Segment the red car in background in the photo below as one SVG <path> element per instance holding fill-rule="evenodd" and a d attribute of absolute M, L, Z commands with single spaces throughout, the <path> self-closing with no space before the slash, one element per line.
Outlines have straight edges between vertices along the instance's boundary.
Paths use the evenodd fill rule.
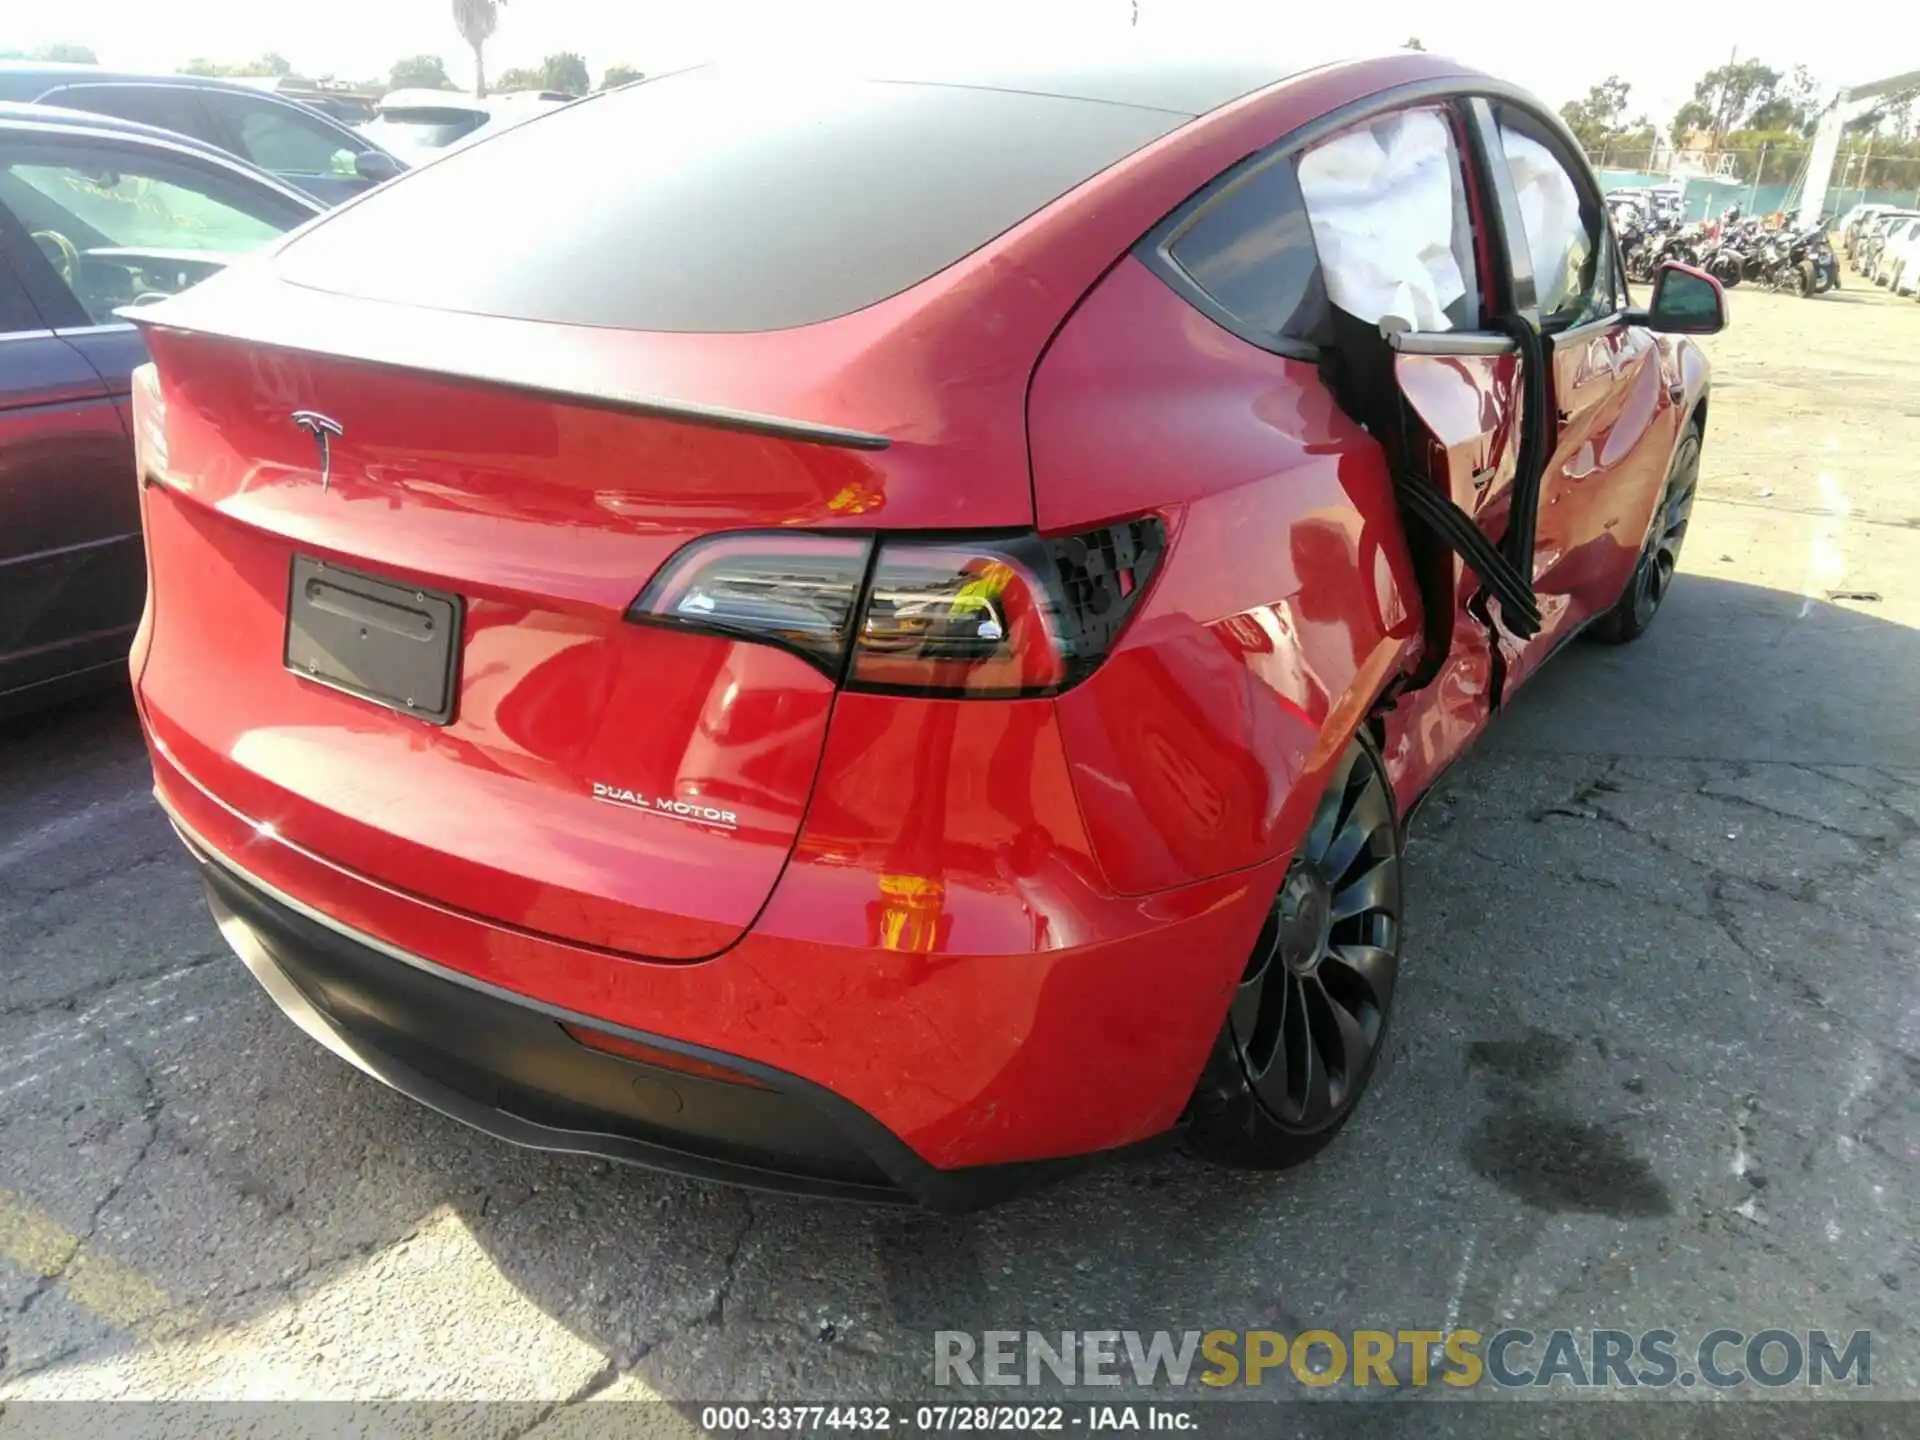
<path fill-rule="evenodd" d="M 131 661 L 161 801 L 199 862 L 220 928 L 276 1001 L 315 1038 L 403 1092 L 508 1140 L 814 1192 L 965 1207 L 1171 1131 L 1227 1165 L 1287 1166 L 1319 1150 L 1353 1111 L 1381 1052 L 1401 951 L 1405 817 L 1552 651 L 1581 631 L 1630 640 L 1658 613 L 1685 533 L 1707 413 L 1707 363 L 1682 334 L 1725 323 L 1715 283 L 1674 266 L 1633 310 L 1598 190 L 1572 136 L 1525 93 L 1443 59 L 1410 53 L 1330 67 L 1131 59 L 776 74 L 709 65 L 579 102 L 421 170 L 186 295 L 138 312 L 155 358 L 134 392 L 151 595 Z"/>

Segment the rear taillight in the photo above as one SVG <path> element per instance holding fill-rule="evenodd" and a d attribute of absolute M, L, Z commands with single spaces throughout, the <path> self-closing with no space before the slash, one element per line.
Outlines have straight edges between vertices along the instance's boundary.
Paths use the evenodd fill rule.
<path fill-rule="evenodd" d="M 692 544 L 678 552 L 628 610 L 629 618 L 719 633 L 788 647 L 835 675 L 840 670 L 872 543 L 869 538 L 759 532 L 718 535 Z"/>
<path fill-rule="evenodd" d="M 921 692 L 931 691 L 1005 695 L 1052 692 L 1062 687 L 1069 673 L 1057 598 L 1049 589 L 1043 541 L 1023 537 L 999 542 L 883 543 L 857 631 L 848 680 L 856 688 Z"/>
<path fill-rule="evenodd" d="M 1102 661 L 1161 558 L 1166 536 L 1161 520 L 1151 516 L 1069 536 L 857 537 L 796 532 L 762 532 L 718 536 L 689 545 L 672 559 L 629 609 L 629 619 L 723 634 L 791 648 L 847 688 L 902 693 L 1002 697 L 1054 694 L 1080 681 Z"/>

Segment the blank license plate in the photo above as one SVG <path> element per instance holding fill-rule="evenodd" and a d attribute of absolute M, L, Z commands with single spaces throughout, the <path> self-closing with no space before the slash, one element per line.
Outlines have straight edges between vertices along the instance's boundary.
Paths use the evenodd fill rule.
<path fill-rule="evenodd" d="M 461 597 L 383 580 L 301 555 L 293 559 L 284 658 L 287 668 L 303 676 L 433 723 L 445 724 L 452 718 L 462 612 Z"/>

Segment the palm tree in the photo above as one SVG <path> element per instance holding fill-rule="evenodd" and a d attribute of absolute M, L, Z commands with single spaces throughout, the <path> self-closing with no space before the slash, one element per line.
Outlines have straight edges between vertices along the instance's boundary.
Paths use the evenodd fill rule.
<path fill-rule="evenodd" d="M 473 51 L 475 63 L 475 95 L 482 98 L 487 94 L 483 57 L 483 45 L 493 34 L 497 26 L 498 8 L 507 0 L 453 0 L 453 13 L 458 30 Z"/>

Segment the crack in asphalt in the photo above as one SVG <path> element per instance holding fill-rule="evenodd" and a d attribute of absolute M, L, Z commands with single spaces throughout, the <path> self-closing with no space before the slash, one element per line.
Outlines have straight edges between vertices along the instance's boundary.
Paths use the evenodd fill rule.
<path fill-rule="evenodd" d="M 32 1363 L 11 1369 L 5 1368 L 6 1349 L 0 1345 L 0 1377 L 9 1383 L 14 1383 L 48 1371 L 70 1360 L 81 1356 L 85 1348 L 80 1342 L 69 1342 L 57 1350 Z M 0 1415 L 5 1415 L 6 1401 L 0 1400 Z"/>
<path fill-rule="evenodd" d="M 291 1302 L 299 1299 L 298 1290 L 322 1288 L 340 1271 L 383 1252 L 398 1251 L 415 1242 L 440 1218 L 435 1206 L 397 1234 L 366 1240 L 320 1257 L 310 1257 L 279 1276 L 222 1293 L 192 1308 L 174 1312 L 168 1337 L 187 1339 L 225 1323 L 218 1310 L 269 1294 Z"/>
<path fill-rule="evenodd" d="M 1832 1024 L 1855 1040 L 1885 1050 L 1907 1062 L 1914 1058 L 1899 1046 L 1861 1029 L 1858 1023 L 1848 1012 L 1837 1007 L 1802 974 L 1790 971 L 1756 951 L 1744 936 L 1736 909 L 1725 895 L 1727 886 L 1746 883 L 1735 877 L 1715 874 L 1709 884 L 1710 913 L 1716 927 L 1761 976 L 1825 1021 Z"/>
<path fill-rule="evenodd" d="M 1826 781 L 1843 784 L 1869 800 L 1887 817 L 1891 828 L 1886 834 L 1861 833 L 1712 788 L 1716 778 L 1709 775 L 1683 793 L 1754 810 L 1775 820 L 1804 826 L 1840 837 L 1863 852 L 1855 859 L 1843 859 L 1820 868 L 1791 889 L 1760 877 L 1737 874 L 1684 849 L 1598 803 L 1603 795 L 1627 795 L 1640 786 L 1671 791 L 1667 782 L 1621 772 L 1621 762 L 1639 757 L 1595 756 L 1608 760 L 1600 772 L 1578 783 L 1564 799 L 1535 807 L 1526 817 L 1537 825 L 1557 818 L 1593 823 L 1617 830 L 1704 877 L 1705 916 L 1761 977 L 1853 1038 L 1885 1050 L 1911 1065 L 1915 1059 L 1899 1046 L 1862 1031 L 1854 1018 L 1835 1006 L 1802 975 L 1787 973 L 1779 964 L 1762 956 L 1747 940 L 1729 889 L 1740 887 L 1804 905 L 1818 905 L 1838 887 L 1870 877 L 1897 858 L 1904 846 L 1920 834 L 1920 824 L 1870 788 L 1800 763 L 1784 765 Z M 1576 869 L 1555 869 L 1552 877 L 1634 897 L 1636 903 L 1665 912 L 1701 918 L 1698 913 L 1607 878 Z M 1436 848 L 1458 852 L 1503 869 L 1512 865 L 1454 833 L 1436 838 Z M 1751 778 L 1750 762 L 1690 761 L 1689 763 L 1732 768 L 1735 779 Z M 1870 917 L 1847 917 L 1868 930 L 1905 936 L 1877 925 Z M 1894 785 L 1907 783 L 1870 767 L 1852 767 L 1871 771 Z"/>
<path fill-rule="evenodd" d="M 34 909 L 48 901 L 74 891 L 94 885 L 105 879 L 121 880 L 136 872 L 184 858 L 175 846 L 115 861 L 110 868 L 85 873 L 45 885 L 22 885 L 10 881 L 29 899 L 22 913 L 30 915 Z"/>
<path fill-rule="evenodd" d="M 66 1279 L 97 1235 L 102 1216 L 147 1160 L 159 1135 L 158 1117 L 165 1103 L 159 1096 L 145 1063 L 126 1046 L 116 1047 L 134 1068 L 141 1087 L 141 1118 L 147 1130 L 130 1162 L 112 1179 L 91 1207 L 85 1226 L 77 1234 L 55 1266 L 40 1275 L 15 1309 L 14 1319 L 24 1319 L 55 1285 Z M 5 1373 L 10 1382 L 48 1368 L 77 1353 L 81 1347 L 74 1345 L 34 1365 Z"/>
<path fill-rule="evenodd" d="M 609 1356 L 602 1366 L 566 1396 L 536 1408 L 526 1424 L 502 1433 L 501 1440 L 518 1440 L 538 1429 L 554 1416 L 574 1406 L 587 1402 L 616 1383 L 622 1373 L 621 1365 Z"/>
<path fill-rule="evenodd" d="M 1607 759 L 1625 762 L 1773 766 L 1806 769 L 1825 766 L 1836 769 L 1875 769 L 1850 756 L 1830 759 L 1786 759 L 1776 754 L 1742 755 L 1636 750 L 1575 749 L 1507 741 L 1503 739 L 1497 749 L 1488 748 L 1488 757 L 1525 757 L 1572 760 L 1583 759 Z M 1896 772 L 1884 772 L 1899 784 L 1910 787 L 1920 782 Z"/>
<path fill-rule="evenodd" d="M 683 1333 L 696 1328 L 719 1327 L 726 1325 L 726 1307 L 738 1274 L 738 1268 L 748 1241 L 760 1222 L 749 1191 L 740 1191 L 745 1216 L 727 1254 L 712 1302 L 705 1313 L 691 1321 L 664 1329 L 648 1339 L 637 1342 L 625 1356 L 604 1352 L 604 1364 L 565 1397 L 538 1408 L 526 1424 L 505 1433 L 505 1440 L 517 1440 L 542 1426 L 555 1415 L 589 1401 L 616 1383 L 626 1372 L 660 1347 Z"/>
<path fill-rule="evenodd" d="M 717 1327 L 725 1325 L 725 1311 L 737 1274 L 738 1265 L 747 1241 L 758 1223 L 758 1218 L 752 1200 L 751 1192 L 743 1190 L 741 1196 L 745 1213 L 744 1222 L 725 1259 L 722 1276 L 717 1286 L 713 1303 L 704 1319 L 706 1323 Z"/>
<path fill-rule="evenodd" d="M 64 995 L 43 1000 L 10 1005 L 0 1004 L 0 1020 L 30 1018 L 56 1011 L 73 1011 L 77 1006 L 95 1001 L 129 985 L 154 984 L 179 978 L 227 959 L 229 953 L 224 950 L 209 950 L 184 963 L 173 964 L 163 969 L 138 972 L 103 979 Z M 74 1025 L 92 1024 L 102 1007 L 95 1007 L 75 1017 Z"/>

